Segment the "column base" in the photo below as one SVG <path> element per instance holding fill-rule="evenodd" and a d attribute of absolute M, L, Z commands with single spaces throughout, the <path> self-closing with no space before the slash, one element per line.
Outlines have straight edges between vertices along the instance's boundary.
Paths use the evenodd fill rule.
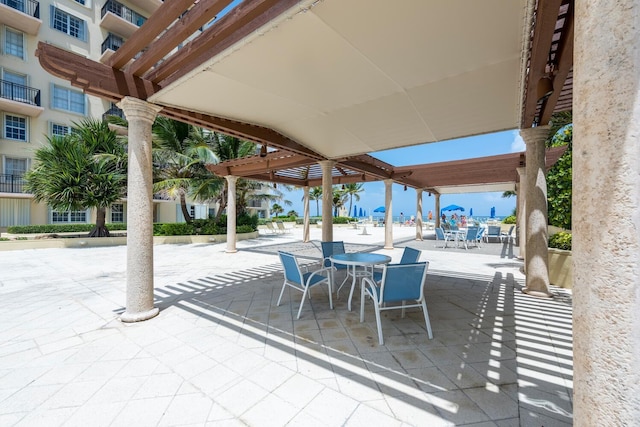
<path fill-rule="evenodd" d="M 550 293 L 542 291 L 534 290 L 524 287 L 526 288 L 522 288 L 522 292 L 528 295 L 538 298 L 550 299 L 554 297 L 554 295 Z"/>
<path fill-rule="evenodd" d="M 384 249 L 387 250 L 392 250 L 395 248 L 392 246 L 385 246 Z"/>
<path fill-rule="evenodd" d="M 224 251 L 227 253 L 236 253 L 238 252 L 237 249 L 228 249 Z"/>
<path fill-rule="evenodd" d="M 130 313 L 126 311 L 120 316 L 120 320 L 126 323 L 130 323 L 142 321 L 150 319 L 158 315 L 159 313 L 159 308 L 155 307 L 147 311 L 142 312 Z"/>

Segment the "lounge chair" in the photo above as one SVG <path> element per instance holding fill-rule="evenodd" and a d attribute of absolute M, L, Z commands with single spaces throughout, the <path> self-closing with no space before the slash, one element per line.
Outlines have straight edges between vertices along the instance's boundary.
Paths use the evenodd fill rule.
<path fill-rule="evenodd" d="M 289 233 L 290 233 L 290 230 L 285 227 L 282 221 L 278 221 L 277 220 L 276 225 L 278 229 L 282 234 Z"/>
<path fill-rule="evenodd" d="M 265 225 L 266 225 L 268 232 L 269 230 L 272 234 L 276 234 L 278 232 L 271 221 L 266 221 Z"/>

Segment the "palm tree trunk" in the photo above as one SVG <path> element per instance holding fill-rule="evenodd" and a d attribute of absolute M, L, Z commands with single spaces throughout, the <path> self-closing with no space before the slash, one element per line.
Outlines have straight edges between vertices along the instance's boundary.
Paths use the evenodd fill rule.
<path fill-rule="evenodd" d="M 105 225 L 106 221 L 106 210 L 103 206 L 97 209 L 96 216 L 96 225 L 94 229 L 90 232 L 89 237 L 108 237 L 111 235 Z"/>
<path fill-rule="evenodd" d="M 185 194 L 181 192 L 180 195 L 180 202 L 181 208 L 184 218 L 187 223 L 191 223 L 192 222 L 192 218 L 187 208 L 186 203 L 186 199 Z"/>

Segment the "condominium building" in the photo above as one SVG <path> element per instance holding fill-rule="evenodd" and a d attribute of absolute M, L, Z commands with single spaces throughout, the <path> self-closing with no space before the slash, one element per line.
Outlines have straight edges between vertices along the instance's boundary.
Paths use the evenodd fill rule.
<path fill-rule="evenodd" d="M 89 117 L 100 118 L 106 113 L 121 113 L 115 106 L 96 97 L 87 95 L 67 82 L 50 75 L 42 69 L 35 54 L 38 42 L 49 43 L 95 60 L 106 61 L 163 2 L 159 0 L 130 0 L 122 2 L 114 0 L 64 0 L 39 2 L 35 0 L 0 0 L 0 126 L 0 231 L 11 225 L 94 222 L 94 215 L 91 211 L 69 212 L 55 211 L 42 204 L 35 203 L 32 196 L 24 192 L 24 173 L 32 167 L 35 149 L 47 143 L 47 136 L 69 133 L 74 123 Z M 179 207 L 175 201 L 157 199 L 154 204 L 154 221 L 159 222 L 173 222 L 183 220 Z M 107 215 L 107 222 L 122 222 L 126 220 L 126 200 L 113 205 Z M 206 217 L 214 208 L 200 204 L 190 204 L 189 208 L 196 217 Z"/>

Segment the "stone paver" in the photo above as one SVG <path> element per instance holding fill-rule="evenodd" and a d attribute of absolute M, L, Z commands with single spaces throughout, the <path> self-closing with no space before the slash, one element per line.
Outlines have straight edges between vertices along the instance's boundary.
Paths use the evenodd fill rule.
<path fill-rule="evenodd" d="M 299 320 L 295 320 L 301 294 L 287 291 L 280 307 L 275 306 L 283 280 L 277 250 L 298 253 L 311 265 L 320 258 L 320 229 L 311 229 L 312 243 L 301 243 L 301 231 L 238 242 L 239 253 L 226 254 L 224 244 L 164 245 L 154 247 L 155 303 L 161 314 L 148 321 L 126 325 L 117 319 L 124 310 L 126 247 L 5 251 L 0 260 L 0 296 L 3 302 L 0 324 L 0 425 L 100 425 L 109 426 L 132 425 L 265 425 L 484 425 L 572 425 L 572 382 L 571 293 L 554 289 L 559 296 L 552 301 L 534 299 L 519 292 L 525 281 L 513 249 L 495 242 L 478 249 L 434 249 L 434 240 L 414 241 L 414 228 L 394 227 L 395 250 L 383 250 L 384 229 L 368 228 L 368 236 L 358 230 L 335 227 L 334 238 L 347 242 L 347 249 L 388 253 L 398 262 L 405 244 L 423 250 L 421 259 L 430 261 L 427 294 L 434 339 L 428 340 L 421 311 L 408 311 L 404 320 L 397 311 L 383 313 L 384 346 L 379 346 L 372 304 L 367 304 L 365 323 L 359 323 L 359 298 L 354 299 L 354 312 L 348 312 L 344 290 L 331 311 L 325 289 L 314 288 Z"/>

